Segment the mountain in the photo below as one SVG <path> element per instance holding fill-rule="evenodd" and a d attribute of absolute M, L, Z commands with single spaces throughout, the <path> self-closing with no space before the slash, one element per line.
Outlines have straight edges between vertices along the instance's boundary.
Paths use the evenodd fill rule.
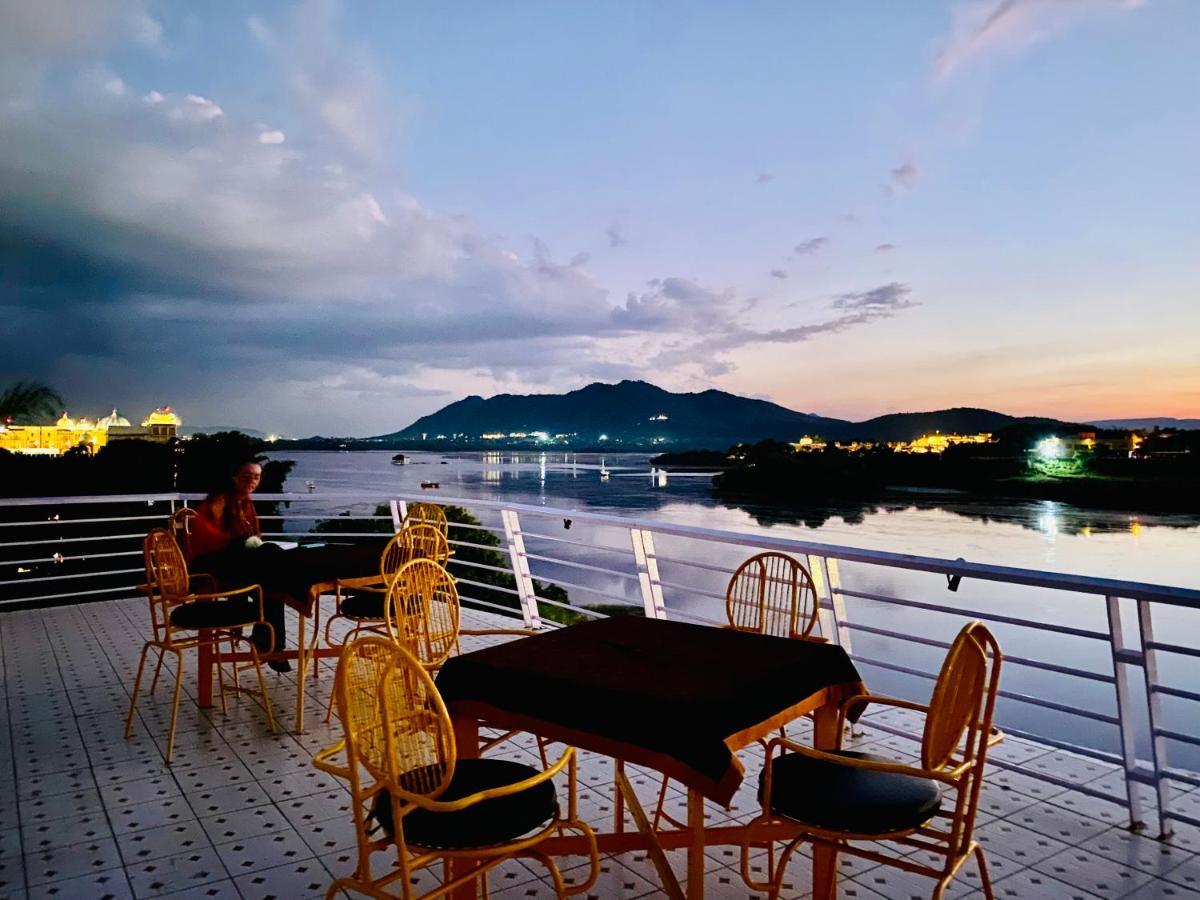
<path fill-rule="evenodd" d="M 605 435 L 605 445 L 644 446 L 667 444 L 673 446 L 724 448 L 739 441 L 768 439 L 795 440 L 803 434 L 842 435 L 850 426 L 849 422 L 795 411 L 766 401 L 746 398 L 716 390 L 693 393 L 673 393 L 642 381 L 624 381 L 614 385 L 595 383 L 565 394 L 500 395 L 485 399 L 473 394 L 417 421 L 397 432 L 372 439 L 383 442 L 428 440 L 447 440 L 458 434 L 475 443 L 483 433 L 541 432 L 574 435 L 571 442 L 578 446 L 596 446 Z"/>
<path fill-rule="evenodd" d="M 1026 430 L 1079 430 L 1084 427 L 1046 418 L 1020 418 L 984 409 L 960 408 L 926 412 L 888 414 L 859 423 L 795 411 L 773 403 L 714 390 L 692 393 L 673 393 L 642 381 L 623 381 L 617 384 L 594 383 L 566 394 L 498 395 L 487 399 L 474 395 L 454 402 L 396 432 L 362 440 L 363 445 L 464 447 L 499 446 L 530 442 L 530 438 L 481 440 L 482 434 L 527 434 L 570 435 L 569 444 L 575 448 L 605 446 L 624 449 L 659 447 L 663 449 L 725 449 L 733 444 L 771 439 L 792 442 L 807 434 L 834 440 L 855 439 L 881 441 L 910 440 L 933 431 L 968 434 L 1018 428 Z"/>
<path fill-rule="evenodd" d="M 1168 417 L 1148 417 L 1142 418 L 1095 420 L 1091 424 L 1100 428 L 1115 428 L 1152 430 L 1156 428 L 1167 429 L 1194 430 L 1200 430 L 1200 419 L 1192 418 L 1183 419 Z"/>

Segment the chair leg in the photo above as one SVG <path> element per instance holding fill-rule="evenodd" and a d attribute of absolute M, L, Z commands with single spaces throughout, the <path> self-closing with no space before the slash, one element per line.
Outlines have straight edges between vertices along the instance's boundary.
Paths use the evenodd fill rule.
<path fill-rule="evenodd" d="M 656 804 L 654 815 L 652 822 L 652 830 L 657 831 L 661 820 L 664 814 L 665 798 L 669 782 L 669 777 L 663 776 L 662 782 Z"/>
<path fill-rule="evenodd" d="M 140 683 L 144 670 L 147 652 L 151 649 L 152 645 L 147 641 L 141 652 L 129 709 L 127 716 L 124 735 L 127 740 L 131 735 L 139 692 Z M 159 660 L 160 666 L 163 652 L 162 648 L 158 648 L 160 653 Z"/>
<path fill-rule="evenodd" d="M 165 652 L 164 648 L 158 647 L 158 658 L 149 692 L 153 695 L 155 691 L 160 675 L 163 663 Z"/>
<path fill-rule="evenodd" d="M 224 661 L 219 637 L 213 644 L 215 664 L 217 669 L 218 679 L 219 696 L 222 715 L 227 715 L 226 687 Z M 236 678 L 236 660 L 233 664 Z"/>
<path fill-rule="evenodd" d="M 278 734 L 273 715 L 271 700 L 265 682 L 257 649 L 251 640 L 250 645 L 252 658 L 265 710 L 267 715 L 269 728 L 272 734 Z"/>
<path fill-rule="evenodd" d="M 788 843 L 781 853 L 777 870 L 771 875 L 771 888 L 768 896 L 770 900 L 778 900 L 786 873 L 787 863 L 792 855 L 799 847 L 804 839 L 803 835 Z"/>
<path fill-rule="evenodd" d="M 528 850 L 528 855 L 542 863 L 550 873 L 554 885 L 555 895 L 558 900 L 564 900 L 568 895 L 567 886 L 558 867 L 553 858 L 537 849 Z"/>
<path fill-rule="evenodd" d="M 184 667 L 183 662 L 183 653 L 177 650 L 176 674 L 168 736 L 166 756 L 166 763 L 170 763 L 172 759 L 180 700 L 182 691 L 182 680 Z"/>
<path fill-rule="evenodd" d="M 986 900 L 994 900 L 994 896 L 990 874 L 984 850 L 982 846 L 976 843 L 973 851 L 976 858 L 980 876 L 981 888 Z"/>

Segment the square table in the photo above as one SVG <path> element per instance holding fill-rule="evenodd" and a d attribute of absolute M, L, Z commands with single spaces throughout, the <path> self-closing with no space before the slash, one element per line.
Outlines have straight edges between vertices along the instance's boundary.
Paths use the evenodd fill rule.
<path fill-rule="evenodd" d="M 217 579 L 225 587 L 250 583 L 260 583 L 265 592 L 279 596 L 287 607 L 294 609 L 298 615 L 296 650 L 284 650 L 263 656 L 297 660 L 296 732 L 304 730 L 305 681 L 308 661 L 313 660 L 315 678 L 317 659 L 340 656 L 341 647 L 319 647 L 319 597 L 336 589 L 339 580 L 378 574 L 384 539 L 347 544 L 339 543 L 302 546 L 263 554 L 257 559 L 258 550 L 246 554 L 238 571 Z M 198 704 L 203 708 L 212 707 L 212 679 L 215 655 L 211 644 L 201 644 L 198 656 Z M 236 653 L 222 658 L 236 662 L 250 660 L 250 653 Z M 313 638 L 311 648 L 307 641 L 307 623 L 310 616 L 313 620 Z"/>
<path fill-rule="evenodd" d="M 704 829 L 704 797 L 726 805 L 743 780 L 744 768 L 734 751 L 773 734 L 784 724 L 810 712 L 815 715 L 815 745 L 828 748 L 835 744 L 838 707 L 844 699 L 866 690 L 847 653 L 837 645 L 776 637 L 679 622 L 619 616 L 581 624 L 451 658 L 437 675 L 437 685 L 454 722 L 457 750 L 463 758 L 477 753 L 479 722 L 507 730 L 521 730 L 609 756 L 616 760 L 618 789 L 615 833 L 597 835 L 602 853 L 647 849 L 671 897 L 683 896 L 662 851 L 688 847 L 688 897 L 702 898 L 705 845 L 740 843 L 746 831 L 741 825 Z M 625 762 L 655 769 L 688 787 L 688 829 L 654 832 L 623 771 Z M 818 853 L 814 859 L 814 885 L 826 896 L 833 883 L 832 856 Z M 580 853 L 580 837 L 558 837 L 543 845 L 546 853 Z M 639 828 L 637 833 L 621 831 L 622 804 L 627 804 Z"/>

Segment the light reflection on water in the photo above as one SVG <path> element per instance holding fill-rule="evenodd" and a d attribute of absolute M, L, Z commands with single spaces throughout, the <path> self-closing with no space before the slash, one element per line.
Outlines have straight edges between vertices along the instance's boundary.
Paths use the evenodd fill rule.
<path fill-rule="evenodd" d="M 421 492 L 420 481 L 438 481 L 442 488 L 429 496 L 492 499 L 649 518 L 666 522 L 951 559 L 1200 588 L 1200 518 L 1083 510 L 1050 501 L 977 502 L 950 495 L 915 494 L 881 503 L 782 510 L 756 503 L 719 503 L 712 497 L 708 478 L 650 476 L 649 455 L 513 454 L 408 454 L 411 465 L 393 466 L 390 453 L 293 452 L 279 456 L 296 460 L 289 484 L 316 483 L 315 504 L 303 503 L 308 515 L 337 510 L 320 506 L 321 492 L 358 492 L 380 496 Z M 860 565 L 842 565 L 842 584 L 847 589 L 1035 619 L 1101 632 L 1108 629 L 1104 598 L 969 580 L 951 594 L 942 576 Z M 1000 625 L 994 629 L 1009 654 L 1110 674 L 1113 668 L 1107 642 Z M 1003 677 L 1006 690 L 1115 714 L 1112 686 L 1011 664 Z M 1009 725 L 1115 751 L 1118 745 L 1115 727 L 1006 700 L 1000 712 Z M 958 625 L 953 617 L 848 597 L 849 620 L 948 641 Z M 575 521 L 570 539 L 611 550 L 585 550 L 530 537 L 529 552 L 559 556 L 572 551 L 576 561 L 633 572 L 627 534 L 615 528 L 589 528 Z M 668 607 L 713 619 L 723 619 L 722 601 L 704 594 L 723 594 L 723 575 L 665 562 L 662 578 L 679 586 L 665 590 Z M 624 599 L 641 604 L 636 580 L 534 561 L 534 577 L 564 579 L 594 590 L 571 589 L 572 602 L 583 605 Z M 942 651 L 856 632 L 853 637 L 856 653 L 923 669 L 935 669 Z M 732 569 L 753 548 L 705 544 L 658 537 L 657 553 Z M 1154 611 L 1159 639 L 1200 646 L 1200 611 L 1165 607 Z M 863 669 L 873 688 L 921 696 L 929 683 L 873 667 Z M 1177 686 L 1200 691 L 1200 679 L 1183 660 L 1164 656 L 1159 663 L 1165 679 Z M 1195 710 L 1176 700 L 1167 710 L 1178 730 L 1191 733 Z M 564 537 L 559 520 L 522 517 L 525 531 Z M 1180 752 L 1172 761 L 1200 765 Z M 374 504 L 362 503 L 355 511 L 369 513 Z M 1126 627 L 1136 635 L 1136 622 L 1130 617 Z M 602 465 L 613 477 L 601 480 Z"/>

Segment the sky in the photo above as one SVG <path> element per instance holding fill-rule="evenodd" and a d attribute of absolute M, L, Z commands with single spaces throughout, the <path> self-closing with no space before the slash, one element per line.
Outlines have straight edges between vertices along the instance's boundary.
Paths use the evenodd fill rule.
<path fill-rule="evenodd" d="M 563 392 L 596 380 L 644 379 L 672 390 L 721 389 L 851 420 L 892 412 L 972 406 L 1075 420 L 1137 416 L 1200 417 L 1200 56 L 1200 4 L 1189 0 L 963 0 L 842 4 L 662 2 L 178 2 L 126 0 L 0 0 L 0 383 L 37 378 L 60 390 L 73 415 L 99 415 L 116 406 L 131 419 L 170 403 L 190 425 L 238 425 L 297 436 L 384 434 L 467 394 Z"/>

